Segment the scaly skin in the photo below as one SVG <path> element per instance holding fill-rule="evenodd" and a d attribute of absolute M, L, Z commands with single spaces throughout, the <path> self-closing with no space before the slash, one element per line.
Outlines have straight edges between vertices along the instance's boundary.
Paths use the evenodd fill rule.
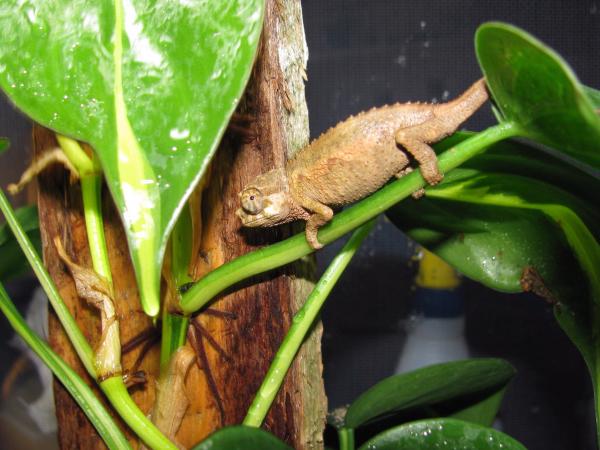
<path fill-rule="evenodd" d="M 259 176 L 245 187 L 240 194 L 241 206 L 237 213 L 245 227 L 268 227 L 301 219 L 307 221 L 306 236 L 308 242 L 315 250 L 322 247 L 317 238 L 318 228 L 329 221 L 333 215 L 332 207 L 342 206 L 359 200 L 378 190 L 393 176 L 399 177 L 411 171 L 405 150 L 410 153 L 419 164 L 423 176 L 430 185 L 438 183 L 444 176 L 438 171 L 436 154 L 428 144 L 436 142 L 451 134 L 488 99 L 484 78 L 480 79 L 459 97 L 451 102 L 440 104 L 410 103 L 389 105 L 367 111 L 351 117 L 332 128 L 297 153 L 295 157 L 287 162 L 286 167 L 273 170 Z"/>

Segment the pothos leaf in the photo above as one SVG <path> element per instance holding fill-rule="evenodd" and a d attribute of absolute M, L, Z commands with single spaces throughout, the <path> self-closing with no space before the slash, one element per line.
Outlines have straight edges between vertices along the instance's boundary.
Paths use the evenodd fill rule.
<path fill-rule="evenodd" d="M 465 449 L 482 450 L 494 450 L 500 448 L 510 450 L 526 450 L 524 446 L 509 436 L 499 431 L 479 425 L 454 419 L 442 419 L 424 420 L 405 424 L 386 431 L 378 435 L 361 446 L 358 450 L 410 450 L 418 448 L 424 450 L 434 449 L 459 450 Z"/>
<path fill-rule="evenodd" d="M 597 306 L 600 299 L 600 276 L 596 268 L 600 266 L 600 212 L 597 207 L 597 194 L 600 181 L 596 177 L 560 160 L 542 153 L 526 144 L 509 142 L 495 145 L 460 168 L 452 171 L 440 185 L 427 189 L 427 197 L 418 201 L 406 200 L 388 211 L 388 217 L 403 230 L 466 275 L 490 287 L 507 292 L 533 291 L 555 304 L 555 312 L 558 322 L 582 353 L 591 373 L 597 400 L 599 388 L 596 381 L 600 366 L 597 350 L 600 346 L 597 330 L 600 319 Z M 465 136 L 455 136 L 452 140 L 462 140 Z M 450 145 L 445 141 L 437 147 Z"/>
<path fill-rule="evenodd" d="M 518 124 L 522 131 L 527 137 L 551 146 L 597 169 L 600 168 L 600 119 L 585 87 L 579 83 L 576 76 L 566 62 L 550 48 L 519 28 L 503 23 L 491 22 L 478 27 L 475 40 L 477 56 L 491 93 L 502 119 Z"/>
<path fill-rule="evenodd" d="M 208 450 L 212 449 L 227 450 L 241 450 L 252 449 L 275 450 L 292 450 L 290 447 L 273 435 L 259 428 L 239 425 L 237 426 L 231 426 L 220 429 L 195 446 L 192 450 Z"/>
<path fill-rule="evenodd" d="M 449 407 L 451 401 L 463 400 L 460 410 L 480 402 L 492 394 L 504 389 L 515 373 L 514 368 L 503 359 L 472 359 L 432 365 L 406 373 L 392 376 L 381 381 L 363 393 L 349 406 L 344 418 L 338 426 L 353 429 L 400 411 L 419 408 L 430 408 L 435 411 L 437 406 L 445 403 L 446 409 L 458 413 L 458 409 Z M 471 402 L 465 405 L 464 398 Z"/>
<path fill-rule="evenodd" d="M 83 0 L 7 0 L 0 3 L 0 85 L 17 107 L 36 121 L 60 133 L 91 144 L 100 159 L 108 184 L 124 223 L 144 309 L 148 315 L 157 315 L 159 307 L 159 274 L 168 235 L 185 201 L 205 170 L 248 79 L 258 43 L 263 17 L 263 0 L 192 0 L 177 2 L 162 0 L 102 0 L 95 2 Z"/>

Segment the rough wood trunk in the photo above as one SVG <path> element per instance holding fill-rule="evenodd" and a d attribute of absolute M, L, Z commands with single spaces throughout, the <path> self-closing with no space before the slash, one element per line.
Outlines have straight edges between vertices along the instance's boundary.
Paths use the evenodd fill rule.
<path fill-rule="evenodd" d="M 238 203 L 237 194 L 245 184 L 258 174 L 280 165 L 308 141 L 308 125 L 303 82 L 306 54 L 300 2 L 296 0 L 267 0 L 265 23 L 259 54 L 251 80 L 239 110 L 253 119 L 249 127 L 251 141 L 231 130 L 227 133 L 212 165 L 210 181 L 203 195 L 202 220 L 202 242 L 195 269 L 197 277 L 233 258 L 262 245 L 282 239 L 290 234 L 290 228 L 248 231 L 239 229 L 239 222 L 234 213 Z M 179 442 L 188 448 L 220 427 L 241 422 L 296 311 L 308 294 L 313 266 L 311 259 L 306 260 L 244 283 L 242 287 L 215 300 L 211 308 L 235 313 L 235 320 L 200 313 L 196 318 L 226 352 L 221 355 L 207 340 L 203 340 L 207 363 L 196 365 L 191 369 L 186 381 L 186 391 L 191 402 L 177 436 Z M 44 256 L 48 268 L 66 302 L 92 344 L 97 343 L 100 335 L 98 315 L 77 298 L 72 280 L 58 259 L 51 239 L 56 235 L 61 236 L 67 250 L 80 265 L 91 266 L 78 186 L 69 184 L 68 176 L 61 168 L 52 168 L 40 178 L 39 204 Z M 321 327 L 316 325 L 290 371 L 265 423 L 265 427 L 298 449 L 321 448 L 326 402 L 323 388 L 320 347 Z M 151 323 L 142 313 L 122 226 L 112 203 L 107 199 L 104 206 L 105 224 L 114 279 L 122 342 L 151 327 Z M 61 386 L 57 384 L 55 390 L 61 448 L 67 449 L 89 449 L 104 448 L 102 443 L 85 417 Z M 133 389 L 133 396 L 144 412 L 149 412 L 155 396 L 154 378 L 158 373 L 158 344 L 145 356 L 141 367 L 149 376 L 148 384 Z M 84 376 L 84 371 L 55 317 L 50 318 L 50 338 L 52 346 Z M 37 153 L 56 145 L 52 133 L 37 127 L 34 131 L 34 148 Z M 123 357 L 124 370 L 132 367 L 141 349 L 136 349 Z M 214 382 L 212 390 L 209 381 L 207 364 Z"/>

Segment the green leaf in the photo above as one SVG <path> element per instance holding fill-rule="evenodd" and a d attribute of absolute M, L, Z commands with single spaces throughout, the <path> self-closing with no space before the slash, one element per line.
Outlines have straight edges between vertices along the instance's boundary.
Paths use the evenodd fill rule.
<path fill-rule="evenodd" d="M 595 109 L 596 107 L 596 112 L 598 112 L 598 108 L 600 108 L 600 91 L 597 90 L 593 88 L 587 86 L 583 86 L 585 92 L 594 107 Z"/>
<path fill-rule="evenodd" d="M 128 441 L 103 405 L 96 397 L 88 385 L 59 356 L 55 354 L 47 343 L 40 338 L 31 330 L 10 299 L 0 283 L 0 308 L 14 329 L 40 358 L 69 392 L 81 408 L 98 432 L 109 449 L 119 450 L 131 448 Z"/>
<path fill-rule="evenodd" d="M 192 450 L 210 450 L 214 449 L 223 450 L 245 450 L 250 449 L 273 450 L 290 450 L 290 447 L 271 434 L 259 428 L 237 425 L 239 426 L 231 426 L 220 429 L 195 446 Z"/>
<path fill-rule="evenodd" d="M 560 150 L 575 158 L 596 168 L 600 168 L 600 120 L 590 99 L 570 68 L 558 54 L 524 31 L 508 24 L 491 22 L 478 27 L 475 39 L 477 56 L 489 88 L 503 119 L 518 124 L 526 136 Z"/>
<path fill-rule="evenodd" d="M 9 145 L 9 143 L 8 139 L 4 138 L 0 138 L 0 154 L 1 154 L 8 149 Z"/>
<path fill-rule="evenodd" d="M 565 223 L 555 221 L 552 217 L 562 213 L 575 222 L 572 227 L 581 226 L 580 217 L 565 211 L 565 208 L 578 213 L 593 228 L 582 233 L 591 240 L 590 234 L 599 235 L 600 212 L 593 206 L 600 181 L 583 172 L 523 143 L 504 142 L 498 143 L 449 174 L 440 186 L 428 189 L 428 196 L 418 201 L 408 199 L 389 210 L 386 215 L 399 227 L 469 277 L 497 290 L 512 292 L 521 292 L 521 277 L 526 266 L 535 268 L 545 280 L 553 280 L 554 285 L 567 286 L 585 278 L 564 233 Z M 469 134 L 461 133 L 436 145 L 439 152 L 467 138 Z M 598 245 L 590 243 L 590 249 Z"/>
<path fill-rule="evenodd" d="M 497 290 L 512 292 L 531 290 L 555 304 L 555 314 L 559 323 L 582 353 L 591 373 L 595 391 L 599 391 L 598 380 L 600 357 L 600 344 L 596 330 L 600 324 L 598 305 L 600 252 L 598 242 L 600 235 L 600 212 L 596 206 L 600 180 L 593 176 L 525 144 L 504 142 L 493 146 L 458 169 L 449 174 L 440 186 L 428 189 L 426 198 L 417 201 L 407 200 L 388 211 L 388 217 L 399 227 L 465 275 Z M 437 147 L 444 148 L 451 143 L 441 142 Z M 452 140 L 459 141 L 466 136 L 455 136 Z M 597 395 L 597 415 L 600 407 Z"/>
<path fill-rule="evenodd" d="M 491 395 L 478 402 L 457 411 L 447 416 L 449 417 L 485 426 L 492 426 L 495 420 L 501 405 L 506 389 L 506 387 L 497 391 Z"/>
<path fill-rule="evenodd" d="M 241 96 L 251 70 L 260 34 L 264 4 L 262 0 L 233 0 L 225 3 L 217 0 L 193 0 L 184 2 L 124 0 L 90 2 L 81 0 L 32 0 L 24 4 L 18 0 L 5 0 L 0 5 L 0 85 L 15 104 L 34 120 L 60 133 L 91 144 L 99 156 L 108 184 L 124 222 L 145 312 L 153 316 L 158 313 L 160 268 L 168 235 L 185 201 L 204 172 L 211 157 Z"/>
<path fill-rule="evenodd" d="M 503 389 L 515 374 L 514 368 L 506 361 L 498 359 L 471 359 L 434 365 L 384 379 L 359 396 L 349 407 L 343 421 L 343 427 L 353 429 L 398 412 L 425 407 L 434 409 L 443 403 L 447 403 L 452 400 L 466 399 L 468 403 L 462 405 L 461 410 L 479 402 L 496 392 Z"/>
<path fill-rule="evenodd" d="M 496 450 L 500 448 L 508 450 L 526 450 L 524 446 L 509 436 L 496 430 L 471 423 L 453 419 L 429 419 L 405 424 L 383 432 L 362 445 L 358 450 L 436 450 L 440 449 L 449 450 Z"/>
<path fill-rule="evenodd" d="M 0 228 L 0 281 L 4 282 L 24 273 L 31 268 L 30 267 L 26 258 L 7 224 L 3 224 Z M 37 209 L 35 206 L 27 206 L 17 209 L 15 213 L 16 218 L 20 223 L 38 252 L 41 253 L 41 241 Z"/>

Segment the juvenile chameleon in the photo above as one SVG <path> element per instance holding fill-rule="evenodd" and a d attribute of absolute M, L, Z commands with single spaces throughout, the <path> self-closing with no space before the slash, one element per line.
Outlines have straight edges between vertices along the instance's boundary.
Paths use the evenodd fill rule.
<path fill-rule="evenodd" d="M 352 203 L 367 196 L 380 188 L 393 176 L 400 177 L 411 171 L 406 151 L 410 153 L 419 164 L 423 178 L 431 185 L 438 183 L 443 177 L 438 168 L 436 155 L 428 144 L 434 143 L 451 134 L 488 99 L 484 78 L 480 79 L 459 97 L 452 101 L 443 104 L 399 103 L 372 109 L 349 118 L 330 129 L 297 153 L 284 167 L 275 169 L 258 176 L 239 193 L 241 206 L 236 212 L 245 227 L 269 227 L 301 219 L 306 221 L 306 240 L 315 250 L 322 247 L 317 238 L 318 228 L 332 219 L 333 208 Z"/>

